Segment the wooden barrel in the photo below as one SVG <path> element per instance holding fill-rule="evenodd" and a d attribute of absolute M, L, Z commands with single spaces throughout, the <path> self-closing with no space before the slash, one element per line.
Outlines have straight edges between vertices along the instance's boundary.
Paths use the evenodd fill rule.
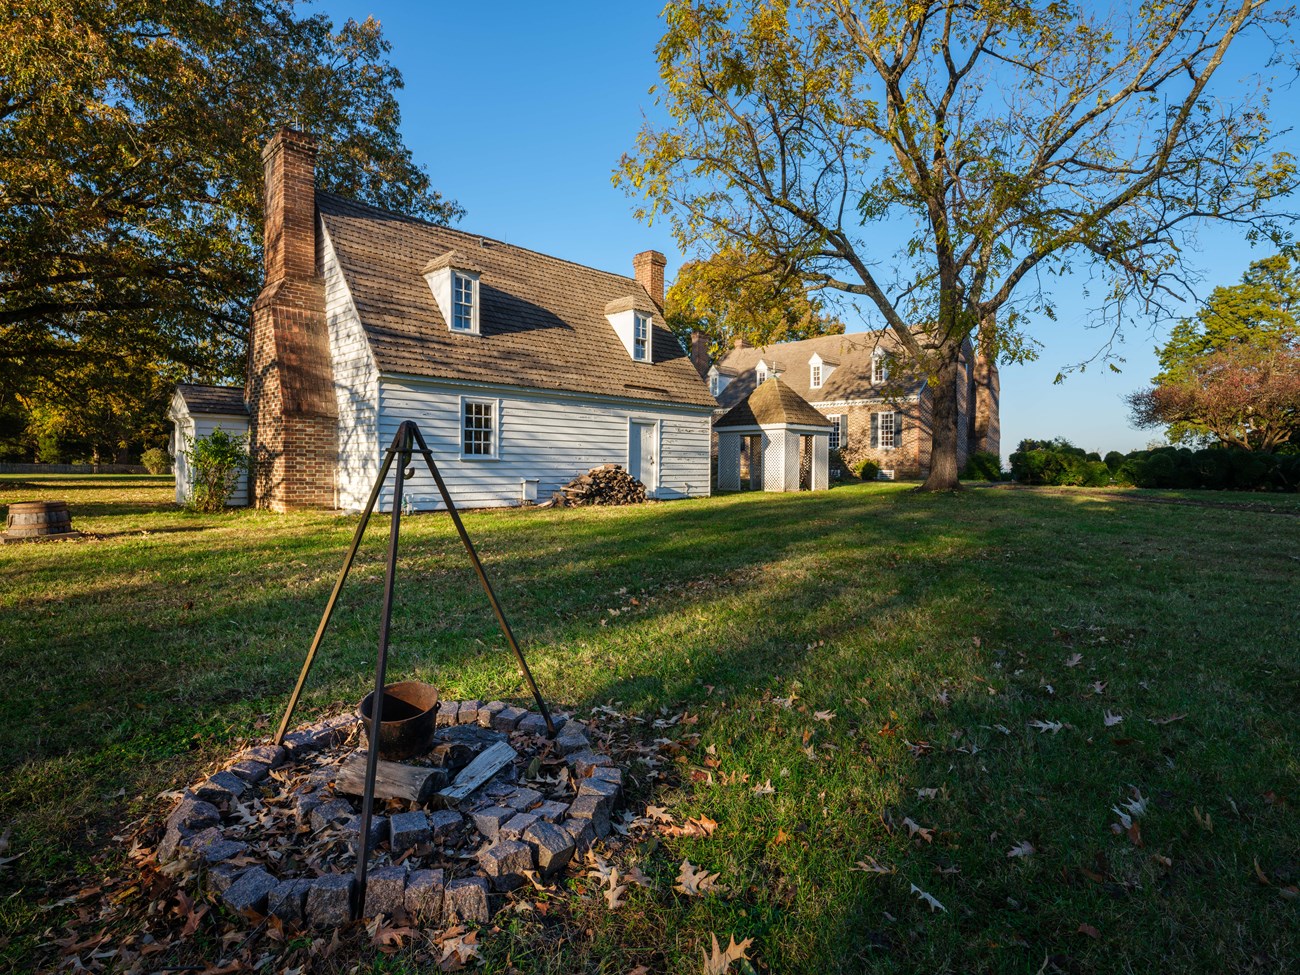
<path fill-rule="evenodd" d="M 11 538 L 33 537 L 64 534 L 72 532 L 70 513 L 66 501 L 30 501 L 11 503 L 8 509 L 6 534 Z"/>

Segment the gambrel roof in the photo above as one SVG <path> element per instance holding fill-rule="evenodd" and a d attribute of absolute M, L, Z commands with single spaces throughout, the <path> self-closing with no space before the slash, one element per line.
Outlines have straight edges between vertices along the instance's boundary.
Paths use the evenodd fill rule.
<path fill-rule="evenodd" d="M 665 326 L 662 314 L 636 279 L 590 268 L 467 232 L 431 224 L 318 191 L 316 203 L 380 373 L 583 393 L 710 408 L 717 404 L 678 341 Z M 424 276 L 431 264 L 448 264 L 479 273 L 479 335 L 451 332 Z M 630 301 L 628 306 L 651 312 L 651 362 L 634 362 L 606 316 L 608 305 Z"/>

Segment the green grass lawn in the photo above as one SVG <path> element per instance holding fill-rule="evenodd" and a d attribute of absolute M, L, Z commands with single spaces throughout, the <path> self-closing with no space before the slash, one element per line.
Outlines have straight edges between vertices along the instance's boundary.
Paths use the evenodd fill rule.
<path fill-rule="evenodd" d="M 751 939 L 755 967 L 776 972 L 1276 972 L 1297 970 L 1300 924 L 1300 760 L 1300 507 L 1250 495 L 1168 494 L 1194 504 L 1143 503 L 1137 493 L 979 489 L 944 497 L 873 483 L 804 496 L 739 495 L 626 509 L 486 512 L 465 517 L 544 693 L 579 714 L 601 704 L 646 720 L 641 736 L 678 738 L 681 758 L 654 792 L 642 781 L 636 798 L 719 823 L 709 838 L 666 838 L 639 853 L 656 889 L 635 888 L 617 911 L 571 890 L 553 918 L 507 911 L 485 950 L 487 972 L 697 972 L 711 935 Z M 66 497 L 86 541 L 0 548 L 0 833 L 12 828 L 11 863 L 0 869 L 0 964 L 26 970 L 70 908 L 49 908 L 70 888 L 120 867 L 122 824 L 166 808 L 157 793 L 186 783 L 280 715 L 356 521 L 326 514 L 196 516 L 173 509 L 168 478 L 66 476 L 39 480 L 0 476 L 0 501 Z M 423 677 L 452 697 L 523 698 L 522 684 L 445 516 L 404 520 L 390 678 Z M 387 519 L 373 525 L 304 700 L 301 718 L 356 704 L 372 675 Z M 671 891 L 682 858 L 718 874 L 730 892 L 695 899 Z M 1141 795 L 1146 807 L 1133 832 L 1111 830 L 1119 807 Z M 363 971 L 406 972 L 413 961 L 359 951 Z M 657 729 L 647 720 L 685 712 L 699 721 Z"/>

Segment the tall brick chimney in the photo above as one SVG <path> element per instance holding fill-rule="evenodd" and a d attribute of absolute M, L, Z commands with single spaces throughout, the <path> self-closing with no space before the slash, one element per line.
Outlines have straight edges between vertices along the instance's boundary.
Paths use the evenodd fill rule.
<path fill-rule="evenodd" d="M 264 148 L 264 286 L 252 310 L 246 391 L 250 414 L 250 445 L 254 504 L 279 511 L 335 506 L 335 472 L 337 460 L 337 413 L 325 309 L 324 281 L 316 274 L 315 139 L 302 133 L 282 128 Z"/>
<path fill-rule="evenodd" d="M 665 290 L 664 269 L 666 265 L 666 258 L 662 253 L 652 250 L 637 253 L 633 258 L 634 276 L 661 310 L 664 306 Z"/>
<path fill-rule="evenodd" d="M 709 354 L 709 343 L 707 337 L 701 332 L 693 329 L 690 333 L 690 358 L 697 371 L 702 378 L 707 376 L 711 365 Z"/>

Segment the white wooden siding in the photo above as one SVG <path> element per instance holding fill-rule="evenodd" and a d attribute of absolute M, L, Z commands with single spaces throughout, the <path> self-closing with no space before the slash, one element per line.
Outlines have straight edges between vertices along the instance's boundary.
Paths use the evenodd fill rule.
<path fill-rule="evenodd" d="M 322 221 L 318 227 L 323 244 L 322 272 L 325 283 L 325 303 L 338 414 L 338 457 L 335 479 L 336 504 L 345 510 L 360 510 L 364 505 L 379 469 L 378 432 L 378 369 L 365 337 L 354 302 L 338 263 L 336 255 Z"/>
<path fill-rule="evenodd" d="M 173 412 L 169 414 L 174 424 L 173 438 L 171 446 L 176 487 L 176 503 L 181 504 L 188 502 L 192 491 L 192 478 L 185 453 L 190 440 L 209 436 L 215 429 L 220 428 L 232 436 L 246 436 L 248 432 L 248 417 L 236 415 L 194 414 Z M 247 472 L 240 476 L 235 490 L 226 504 L 232 507 L 246 507 L 249 503 Z"/>
<path fill-rule="evenodd" d="M 710 490 L 710 411 L 571 396 L 530 390 L 450 384 L 384 376 L 379 379 L 379 425 L 372 456 L 374 470 L 402 420 L 411 419 L 418 423 L 457 505 L 469 508 L 514 505 L 520 503 L 523 479 L 538 479 L 538 498 L 544 500 L 580 473 L 603 463 L 627 464 L 629 426 L 632 420 L 661 422 L 658 498 L 706 497 Z M 461 459 L 461 398 L 465 396 L 491 396 L 499 401 L 498 423 L 499 451 L 496 458 Z M 416 475 L 405 489 L 415 510 L 426 510 L 443 506 L 435 485 L 421 461 L 416 460 Z M 383 511 L 391 508 L 391 477 L 380 500 Z"/>

